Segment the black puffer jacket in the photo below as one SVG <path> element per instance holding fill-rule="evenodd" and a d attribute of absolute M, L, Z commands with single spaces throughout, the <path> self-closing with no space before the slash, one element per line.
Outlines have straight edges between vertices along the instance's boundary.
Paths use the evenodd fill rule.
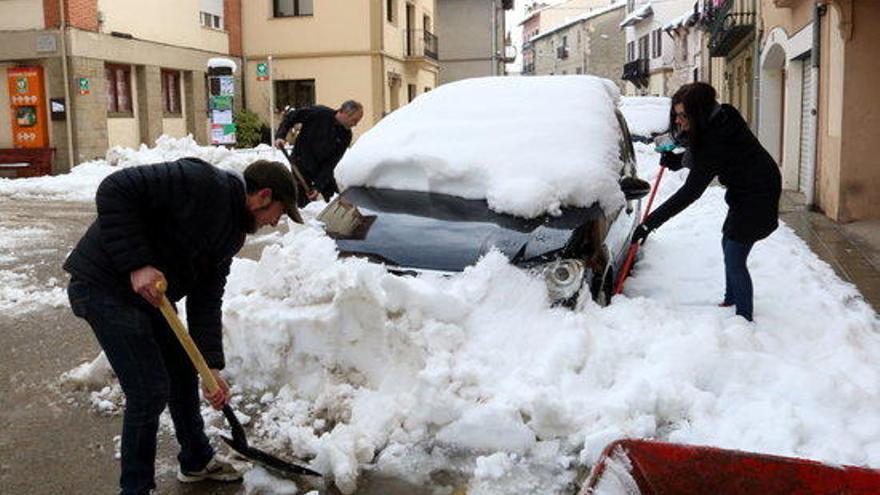
<path fill-rule="evenodd" d="M 185 158 L 178 161 L 123 169 L 108 176 L 99 186 L 96 196 L 98 216 L 66 260 L 63 268 L 73 276 L 117 294 L 141 306 L 153 308 L 130 288 L 130 272 L 151 264 L 164 273 L 168 281 L 168 298 L 174 302 L 187 295 L 187 318 L 191 335 L 212 368 L 222 369 L 224 362 L 222 344 L 221 301 L 232 258 L 242 246 L 246 235 L 245 185 L 242 178 L 195 158 Z"/>
<path fill-rule="evenodd" d="M 778 227 L 778 207 L 781 191 L 781 177 L 778 166 L 769 154 L 761 145 L 735 107 L 724 104 L 711 120 L 699 147 L 690 149 L 690 172 L 685 182 L 679 190 L 652 213 L 644 223 L 650 229 L 655 229 L 677 214 L 701 196 L 716 175 L 721 184 L 727 188 L 725 196 L 729 209 L 723 228 L 724 235 L 736 241 L 748 243 L 765 238 Z"/>
<path fill-rule="evenodd" d="M 301 108 L 287 114 L 281 123 L 276 133 L 276 138 L 284 139 L 292 127 L 298 123 L 302 124 L 302 128 L 297 137 L 293 152 L 293 158 L 302 173 L 327 200 L 339 190 L 334 177 L 335 167 L 351 143 L 353 133 L 336 121 L 336 110 L 320 105 L 316 106 Z"/>

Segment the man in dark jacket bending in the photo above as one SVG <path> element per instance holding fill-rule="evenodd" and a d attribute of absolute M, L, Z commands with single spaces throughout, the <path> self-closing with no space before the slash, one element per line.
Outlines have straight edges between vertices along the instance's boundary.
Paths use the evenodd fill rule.
<path fill-rule="evenodd" d="M 334 169 L 351 143 L 352 137 L 351 128 L 357 125 L 363 116 L 363 106 L 358 102 L 349 99 L 336 110 L 320 105 L 298 109 L 287 114 L 277 129 L 275 145 L 280 148 L 287 144 L 286 137 L 295 124 L 301 124 L 302 127 L 297 137 L 293 151 L 293 161 L 303 176 L 309 189 L 306 193 L 311 200 L 316 199 L 318 191 L 327 202 L 338 190 L 334 175 Z"/>
<path fill-rule="evenodd" d="M 218 392 L 204 395 L 212 406 L 220 410 L 229 399 L 229 387 L 218 373 L 224 366 L 221 317 L 221 301 L 233 256 L 241 249 L 246 235 L 265 225 L 276 225 L 282 213 L 302 224 L 296 205 L 296 191 L 290 170 L 278 162 L 258 161 L 247 167 L 243 174 L 220 169 L 193 157 L 172 162 L 121 169 L 108 176 L 100 185 L 96 193 L 97 217 L 63 265 L 72 277 L 68 290 L 72 311 L 89 323 L 115 372 L 126 398 L 121 447 L 121 494 L 147 494 L 155 487 L 154 470 L 159 415 L 168 405 L 180 446 L 178 480 L 189 482 L 210 479 L 232 481 L 241 477 L 230 464 L 216 457 L 205 434 L 199 406 L 198 379 L 194 368 L 157 308 L 161 298 L 157 283 L 164 280 L 168 288 L 167 296 L 174 303 L 185 296 L 189 331 L 220 385 Z"/>

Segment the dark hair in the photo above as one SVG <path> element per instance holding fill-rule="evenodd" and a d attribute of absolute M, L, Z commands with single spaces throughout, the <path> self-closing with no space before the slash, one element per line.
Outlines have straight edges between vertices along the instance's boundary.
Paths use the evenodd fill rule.
<path fill-rule="evenodd" d="M 689 126 L 687 139 L 692 147 L 699 147 L 702 143 L 702 139 L 709 124 L 709 120 L 716 105 L 716 91 L 710 84 L 702 82 L 696 82 L 682 85 L 672 97 L 672 107 L 670 111 L 670 129 L 676 132 L 675 117 L 676 117 L 674 108 L 675 104 L 682 104 L 687 115 Z"/>
<path fill-rule="evenodd" d="M 347 100 L 339 107 L 338 111 L 347 114 L 351 114 L 359 110 L 363 110 L 363 106 L 360 102 L 353 100 Z"/>

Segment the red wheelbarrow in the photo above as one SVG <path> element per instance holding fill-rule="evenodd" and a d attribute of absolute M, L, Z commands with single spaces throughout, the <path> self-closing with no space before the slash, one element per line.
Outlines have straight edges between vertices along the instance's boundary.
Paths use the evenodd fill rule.
<path fill-rule="evenodd" d="M 857 495 L 880 494 L 880 471 L 856 467 L 827 465 L 815 461 L 699 446 L 695 446 L 640 440 L 627 439 L 614 442 L 606 447 L 578 495 L 778 495 Z"/>

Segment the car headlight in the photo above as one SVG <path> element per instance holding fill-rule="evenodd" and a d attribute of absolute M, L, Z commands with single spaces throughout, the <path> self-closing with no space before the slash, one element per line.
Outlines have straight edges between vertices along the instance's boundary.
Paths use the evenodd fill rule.
<path fill-rule="evenodd" d="M 549 295 L 553 301 L 565 300 L 575 295 L 581 287 L 586 271 L 585 263 L 583 261 L 574 259 L 560 259 L 543 265 L 539 268 L 545 279 Z"/>

